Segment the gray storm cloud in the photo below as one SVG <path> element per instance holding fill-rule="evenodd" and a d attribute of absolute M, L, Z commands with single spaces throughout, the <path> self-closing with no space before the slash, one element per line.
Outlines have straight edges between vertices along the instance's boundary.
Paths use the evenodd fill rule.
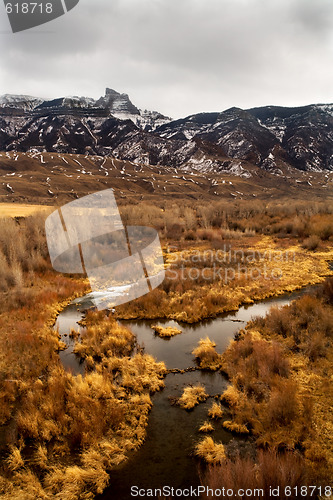
<path fill-rule="evenodd" d="M 136 106 L 158 110 L 175 118 L 201 111 L 222 110 L 232 106 L 248 107 L 268 104 L 295 105 L 317 102 L 332 102 L 333 2 L 325 0 L 199 0 L 81 0 L 78 6 L 66 15 L 42 27 L 20 34 L 11 35 L 5 11 L 1 17 L 1 38 L 0 93 L 23 93 L 48 97 L 64 95 L 87 95 L 98 98 L 107 86 L 129 93 Z"/>

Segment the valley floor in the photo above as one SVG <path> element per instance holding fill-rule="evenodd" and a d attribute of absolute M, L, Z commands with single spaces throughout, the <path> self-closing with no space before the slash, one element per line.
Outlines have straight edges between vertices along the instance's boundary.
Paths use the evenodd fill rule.
<path fill-rule="evenodd" d="M 165 283 L 151 293 L 127 305 L 118 306 L 113 317 L 106 316 L 104 312 L 89 312 L 86 318 L 85 331 L 77 345 L 77 352 L 86 362 L 88 370 L 84 378 L 65 372 L 59 362 L 58 350 L 63 347 L 52 327 L 58 312 L 74 297 L 83 295 L 89 291 L 89 282 L 77 276 L 63 276 L 52 271 L 48 257 L 44 231 L 45 213 L 17 220 L 6 218 L 1 220 L 0 244 L 1 274 L 0 327 L 0 378 L 1 388 L 0 409 L 2 465 L 0 483 L 0 493 L 4 499 L 30 500 L 55 498 L 61 500 L 92 499 L 107 486 L 109 469 L 126 459 L 127 454 L 144 441 L 152 393 L 163 388 L 165 366 L 136 348 L 134 335 L 116 322 L 121 318 L 171 318 L 190 323 L 236 309 L 242 304 L 301 288 L 308 284 L 323 283 L 331 274 L 333 225 L 331 209 L 308 206 L 296 207 L 254 208 L 235 206 L 224 212 L 222 206 L 192 207 L 138 208 L 124 205 L 122 213 L 128 223 L 153 225 L 159 229 L 167 267 Z M 320 296 L 303 300 L 283 311 L 274 311 L 263 320 L 254 320 L 230 347 L 220 361 L 214 354 L 214 346 L 205 344 L 196 352 L 205 358 L 205 349 L 210 353 L 206 361 L 214 359 L 214 369 L 222 369 L 228 375 L 233 391 L 219 396 L 228 414 L 230 432 L 249 432 L 262 463 L 272 455 L 260 458 L 260 451 L 279 454 L 273 459 L 285 463 L 297 451 L 303 475 L 323 481 L 332 468 L 332 414 L 330 405 L 332 372 L 332 295 L 329 281 Z M 232 469 L 240 464 L 216 443 L 206 441 L 198 452 L 204 458 Z M 221 481 L 221 475 L 209 469 L 204 481 Z M 290 396 L 294 403 L 290 408 L 283 395 Z"/>

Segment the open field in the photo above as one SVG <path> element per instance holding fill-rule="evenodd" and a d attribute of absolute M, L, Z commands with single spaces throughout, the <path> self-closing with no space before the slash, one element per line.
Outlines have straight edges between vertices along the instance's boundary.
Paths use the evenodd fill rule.
<path fill-rule="evenodd" d="M 36 213 L 40 212 L 44 212 L 47 214 L 53 210 L 53 207 L 38 205 L 34 205 L 11 203 L 0 203 L 0 218 L 5 217 L 27 217 Z"/>

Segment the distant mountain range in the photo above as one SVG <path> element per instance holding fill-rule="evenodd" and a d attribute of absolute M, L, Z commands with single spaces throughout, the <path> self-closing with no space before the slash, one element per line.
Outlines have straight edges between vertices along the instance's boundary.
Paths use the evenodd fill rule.
<path fill-rule="evenodd" d="M 186 172 L 227 172 L 246 178 L 261 170 L 277 175 L 297 174 L 297 171 L 314 172 L 333 171 L 333 104 L 319 104 L 293 108 L 287 107 L 268 106 L 244 110 L 235 107 L 221 112 L 196 114 L 176 121 L 157 112 L 138 109 L 131 101 L 127 94 L 122 94 L 107 88 L 105 95 L 97 100 L 81 97 L 66 97 L 47 101 L 36 97 L 7 95 L 0 97 L 0 150 L 18 152 L 53 152 L 57 153 L 107 156 L 143 165 L 155 165 L 179 168 Z"/>

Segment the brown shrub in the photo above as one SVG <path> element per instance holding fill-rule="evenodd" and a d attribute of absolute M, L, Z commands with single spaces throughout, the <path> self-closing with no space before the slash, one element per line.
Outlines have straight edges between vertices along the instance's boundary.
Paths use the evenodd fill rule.
<path fill-rule="evenodd" d="M 273 389 L 268 403 L 267 412 L 267 418 L 271 427 L 278 426 L 289 426 L 298 416 L 300 409 L 300 405 L 298 397 L 297 386 L 295 382 L 291 380 L 287 380 L 285 381 L 281 381 L 278 386 Z"/>
<path fill-rule="evenodd" d="M 323 298 L 326 302 L 332 305 L 333 305 L 333 278 L 329 276 L 325 281 L 322 287 L 322 288 L 321 292 L 318 292 L 318 296 Z"/>
<path fill-rule="evenodd" d="M 327 342 L 321 333 L 315 332 L 314 334 L 310 335 L 306 342 L 302 347 L 304 352 L 311 362 L 315 362 L 318 358 L 326 356 L 327 350 Z"/>
<path fill-rule="evenodd" d="M 262 498 L 266 500 L 271 499 L 270 488 L 275 488 L 280 487 L 280 493 L 279 498 L 284 499 L 290 498 L 295 499 L 299 498 L 298 496 L 299 488 L 307 485 L 307 475 L 305 462 L 298 453 L 292 452 L 278 453 L 273 450 L 259 452 L 256 460 L 246 457 L 243 458 L 239 456 L 234 460 L 228 459 L 221 464 L 210 466 L 206 472 L 202 475 L 201 480 L 203 485 L 214 490 L 231 489 L 235 492 L 242 490 L 244 491 L 244 496 L 234 495 L 234 498 L 246 499 L 245 492 L 252 490 L 251 498 L 258 500 Z M 289 497 L 289 489 L 285 496 L 285 489 L 289 485 L 291 489 L 291 494 Z M 203 498 L 208 499 L 212 496 L 204 494 Z M 297 486 L 298 491 L 294 490 Z"/>
<path fill-rule="evenodd" d="M 311 236 L 303 241 L 303 247 L 308 250 L 311 251 L 312 251 L 316 250 L 319 246 L 321 241 L 319 237 L 316 235 L 311 235 Z"/>
<path fill-rule="evenodd" d="M 313 361 L 318 357 L 325 356 L 329 345 L 328 341 L 333 335 L 333 311 L 322 298 L 324 293 L 329 293 L 329 284 L 326 292 L 318 292 L 317 296 L 305 295 L 288 306 L 281 308 L 272 308 L 265 319 L 255 319 L 252 323 L 253 326 L 259 328 L 266 334 L 276 336 L 280 336 L 290 339 L 287 345 L 295 351 L 301 351 Z"/>
<path fill-rule="evenodd" d="M 220 398 L 222 403 L 226 405 L 231 408 L 237 408 L 238 404 L 239 404 L 241 395 L 240 394 L 238 390 L 232 385 L 230 385 L 223 393 Z"/>

